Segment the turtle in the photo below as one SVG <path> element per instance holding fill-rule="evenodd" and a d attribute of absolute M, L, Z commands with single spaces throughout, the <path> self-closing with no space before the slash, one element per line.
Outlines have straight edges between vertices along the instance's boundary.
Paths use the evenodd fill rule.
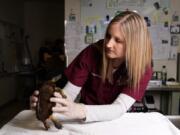
<path fill-rule="evenodd" d="M 52 117 L 52 107 L 56 105 L 54 104 L 56 103 L 50 102 L 50 98 L 53 97 L 53 94 L 55 91 L 60 93 L 61 94 L 63 98 L 67 98 L 65 94 L 64 94 L 62 89 L 58 87 L 57 88 L 55 82 L 51 81 L 53 80 L 48 80 L 50 81 L 45 81 L 41 86 L 39 89 L 39 93 L 38 98 L 36 109 L 36 116 L 38 120 L 42 121 L 46 130 L 47 130 L 51 127 L 50 126 L 47 121 L 47 120 L 51 120 L 54 124 L 57 129 L 61 129 L 62 127 L 62 126 L 61 122 L 57 120 Z"/>

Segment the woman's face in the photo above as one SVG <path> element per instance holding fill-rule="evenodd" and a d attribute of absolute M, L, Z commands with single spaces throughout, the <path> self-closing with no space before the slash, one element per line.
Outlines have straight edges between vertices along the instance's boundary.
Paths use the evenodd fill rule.
<path fill-rule="evenodd" d="M 125 57 L 125 43 L 124 39 L 120 30 L 120 27 L 118 23 L 115 23 L 111 25 L 109 29 L 108 33 L 106 37 L 107 39 L 107 43 L 105 47 L 106 55 L 108 58 L 113 59 L 124 59 Z"/>

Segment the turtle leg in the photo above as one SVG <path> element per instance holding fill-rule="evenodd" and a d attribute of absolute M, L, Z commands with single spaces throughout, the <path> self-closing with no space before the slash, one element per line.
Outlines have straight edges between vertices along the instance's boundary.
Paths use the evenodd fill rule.
<path fill-rule="evenodd" d="M 61 94 L 63 98 L 67 98 L 67 97 L 64 93 L 62 89 L 60 90 L 60 94 Z"/>
<path fill-rule="evenodd" d="M 50 118 L 54 124 L 57 129 L 62 129 L 62 124 L 60 123 L 61 122 L 55 119 L 54 119 L 51 115 Z"/>
<path fill-rule="evenodd" d="M 60 93 L 63 98 L 67 98 L 68 97 L 64 94 L 63 89 L 62 89 L 58 87 L 56 87 L 55 90 Z"/>
<path fill-rule="evenodd" d="M 47 131 L 50 127 L 47 122 L 46 120 L 44 121 L 43 122 L 44 126 Z"/>

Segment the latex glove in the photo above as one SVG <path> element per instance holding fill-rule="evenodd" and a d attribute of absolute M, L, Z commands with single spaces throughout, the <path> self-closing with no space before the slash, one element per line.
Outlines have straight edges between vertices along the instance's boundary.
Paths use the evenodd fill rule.
<path fill-rule="evenodd" d="M 71 100 L 67 98 L 68 99 L 62 98 L 62 97 L 59 93 L 55 92 L 54 95 L 54 97 L 50 98 L 51 103 L 52 102 L 55 102 L 56 103 L 55 107 L 52 108 L 53 113 L 53 117 L 54 117 L 60 120 L 81 120 L 85 119 L 86 115 L 85 114 L 85 105 L 83 104 L 76 103 Z"/>
<path fill-rule="evenodd" d="M 39 95 L 39 91 L 37 90 L 36 89 L 30 97 L 30 109 L 34 110 L 35 109 L 37 105 L 38 97 L 37 96 Z"/>

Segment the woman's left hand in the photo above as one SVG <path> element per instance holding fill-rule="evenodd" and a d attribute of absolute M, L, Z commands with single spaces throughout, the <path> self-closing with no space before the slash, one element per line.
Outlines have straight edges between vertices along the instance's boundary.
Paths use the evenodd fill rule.
<path fill-rule="evenodd" d="M 58 119 L 63 120 L 73 120 L 75 119 L 82 120 L 86 118 L 85 111 L 85 106 L 84 104 L 76 103 L 71 100 L 63 98 L 62 97 L 58 92 L 55 92 L 54 95 L 55 96 L 50 99 L 51 102 L 55 102 L 56 103 L 55 107 L 52 108 L 53 113 L 53 117 L 58 117 Z"/>

